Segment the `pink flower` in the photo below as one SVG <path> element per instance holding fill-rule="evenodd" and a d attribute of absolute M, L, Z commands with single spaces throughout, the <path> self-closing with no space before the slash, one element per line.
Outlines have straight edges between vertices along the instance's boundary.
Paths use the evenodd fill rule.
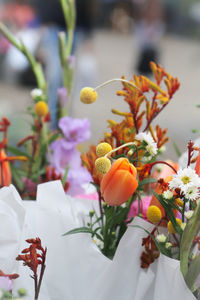
<path fill-rule="evenodd" d="M 140 207 L 140 212 L 142 213 L 142 217 L 147 220 L 147 215 L 146 217 L 148 207 L 149 207 L 152 196 L 146 196 L 142 198 L 140 204 L 141 202 Z M 134 217 L 138 215 L 138 200 L 137 200 L 133 202 L 131 206 L 127 217 L 127 221 L 129 221 Z"/>

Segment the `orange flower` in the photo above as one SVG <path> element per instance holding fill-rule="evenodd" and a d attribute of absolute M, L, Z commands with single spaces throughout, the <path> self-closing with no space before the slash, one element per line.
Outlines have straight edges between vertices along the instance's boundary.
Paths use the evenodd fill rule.
<path fill-rule="evenodd" d="M 128 159 L 124 158 L 118 158 L 112 165 L 108 173 L 103 176 L 100 187 L 105 202 L 111 206 L 118 206 L 122 204 L 128 200 L 133 193 L 134 193 L 138 186 L 138 182 L 136 178 L 137 174 L 136 168 L 131 164 L 129 163 Z"/>
<path fill-rule="evenodd" d="M 6 161 L 7 157 L 6 153 L 5 153 L 4 149 L 1 149 L 0 152 L 0 184 L 1 188 L 3 186 L 9 186 L 11 183 L 11 173 L 10 166 L 8 161 Z"/>

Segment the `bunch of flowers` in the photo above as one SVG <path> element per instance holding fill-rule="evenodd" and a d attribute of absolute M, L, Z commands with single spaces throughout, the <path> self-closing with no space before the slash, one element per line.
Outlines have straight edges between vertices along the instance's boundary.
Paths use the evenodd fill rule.
<path fill-rule="evenodd" d="M 89 221 L 86 226 L 69 230 L 66 235 L 84 232 L 90 233 L 104 255 L 112 259 L 121 238 L 135 216 L 141 217 L 154 225 L 153 231 L 149 232 L 141 227 L 147 233 L 147 237 L 140 241 L 145 248 L 141 255 L 141 268 L 146 268 L 158 258 L 160 253 L 180 261 L 181 271 L 188 286 L 196 297 L 199 293 L 200 283 L 198 279 L 200 272 L 200 200 L 200 148 L 194 146 L 192 140 L 188 144 L 188 156 L 187 167 L 180 169 L 178 164 L 170 161 L 163 161 L 158 159 L 159 154 L 163 152 L 163 146 L 168 140 L 166 129 L 161 129 L 159 125 L 153 127 L 152 122 L 157 116 L 169 103 L 180 85 L 178 79 L 173 77 L 160 66 L 152 62 L 151 67 L 154 76 L 155 82 L 144 76 L 134 76 L 133 80 L 128 80 L 124 78 L 111 80 L 94 89 L 86 87 L 81 91 L 80 96 L 81 101 L 86 104 L 93 103 L 97 98 L 97 90 L 105 85 L 114 81 L 120 80 L 123 85 L 123 90 L 118 91 L 117 95 L 122 96 L 129 105 L 130 112 L 121 112 L 113 108 L 112 112 L 124 118 L 119 124 L 113 120 L 108 121 L 111 132 L 105 133 L 104 138 L 97 146 L 91 146 L 90 151 L 82 156 L 83 162 L 93 177 L 93 183 L 97 189 L 99 205 L 99 213 L 93 210 L 89 212 Z M 164 167 L 160 174 L 156 171 L 152 172 L 155 165 Z M 190 166 L 196 162 L 195 170 Z"/>

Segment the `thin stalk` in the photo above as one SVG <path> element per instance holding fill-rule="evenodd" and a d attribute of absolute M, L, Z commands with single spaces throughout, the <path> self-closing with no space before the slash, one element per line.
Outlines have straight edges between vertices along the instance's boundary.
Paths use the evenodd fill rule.
<path fill-rule="evenodd" d="M 131 86 L 133 87 L 138 91 L 144 95 L 143 93 L 136 85 L 129 81 L 124 79 L 116 78 L 114 79 L 112 79 L 105 82 L 99 85 L 95 88 L 93 89 L 96 90 L 97 90 L 104 86 L 108 85 L 113 82 L 122 82 L 126 83 Z"/>
<path fill-rule="evenodd" d="M 102 201 L 101 198 L 101 193 L 99 190 L 98 195 L 99 209 L 101 217 L 102 228 L 102 230 L 104 226 L 103 215 Z"/>

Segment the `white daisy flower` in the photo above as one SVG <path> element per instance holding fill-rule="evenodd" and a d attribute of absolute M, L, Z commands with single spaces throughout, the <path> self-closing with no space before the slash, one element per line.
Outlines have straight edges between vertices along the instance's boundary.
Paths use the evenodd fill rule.
<path fill-rule="evenodd" d="M 149 153 L 151 156 L 155 156 L 156 155 L 158 150 L 157 145 L 153 139 L 150 133 L 140 132 L 142 133 L 137 134 L 135 137 L 135 139 L 141 142 L 145 142 L 147 145 L 146 144 L 146 149 Z"/>
<path fill-rule="evenodd" d="M 32 98 L 34 99 L 38 97 L 41 97 L 43 95 L 43 91 L 40 89 L 36 88 L 32 90 L 31 93 L 30 92 Z"/>
<path fill-rule="evenodd" d="M 193 216 L 194 212 L 195 211 L 190 210 L 186 212 L 185 211 L 184 215 L 188 220 Z"/>
<path fill-rule="evenodd" d="M 156 236 L 156 240 L 161 243 L 165 243 L 167 238 L 164 234 L 160 234 Z"/>
<path fill-rule="evenodd" d="M 190 185 L 192 186 L 183 187 L 182 190 L 185 196 L 188 200 L 195 200 L 200 197 L 199 188 L 196 186 Z"/>
<path fill-rule="evenodd" d="M 186 223 L 182 223 L 181 226 L 181 230 L 182 228 L 183 232 L 187 224 Z"/>
<path fill-rule="evenodd" d="M 173 197 L 173 193 L 169 190 L 163 192 L 163 197 L 168 200 L 172 199 Z"/>
<path fill-rule="evenodd" d="M 165 244 L 165 248 L 168 249 L 170 249 L 172 247 L 172 243 L 168 242 Z"/>
<path fill-rule="evenodd" d="M 195 170 L 191 169 L 191 167 L 188 167 L 182 170 L 181 168 L 176 175 L 172 175 L 174 176 L 173 180 L 169 182 L 169 185 L 170 189 L 174 189 L 178 188 L 182 189 L 180 190 L 185 193 L 188 188 L 192 186 L 199 187 L 200 187 L 200 177 L 196 174 Z"/>

